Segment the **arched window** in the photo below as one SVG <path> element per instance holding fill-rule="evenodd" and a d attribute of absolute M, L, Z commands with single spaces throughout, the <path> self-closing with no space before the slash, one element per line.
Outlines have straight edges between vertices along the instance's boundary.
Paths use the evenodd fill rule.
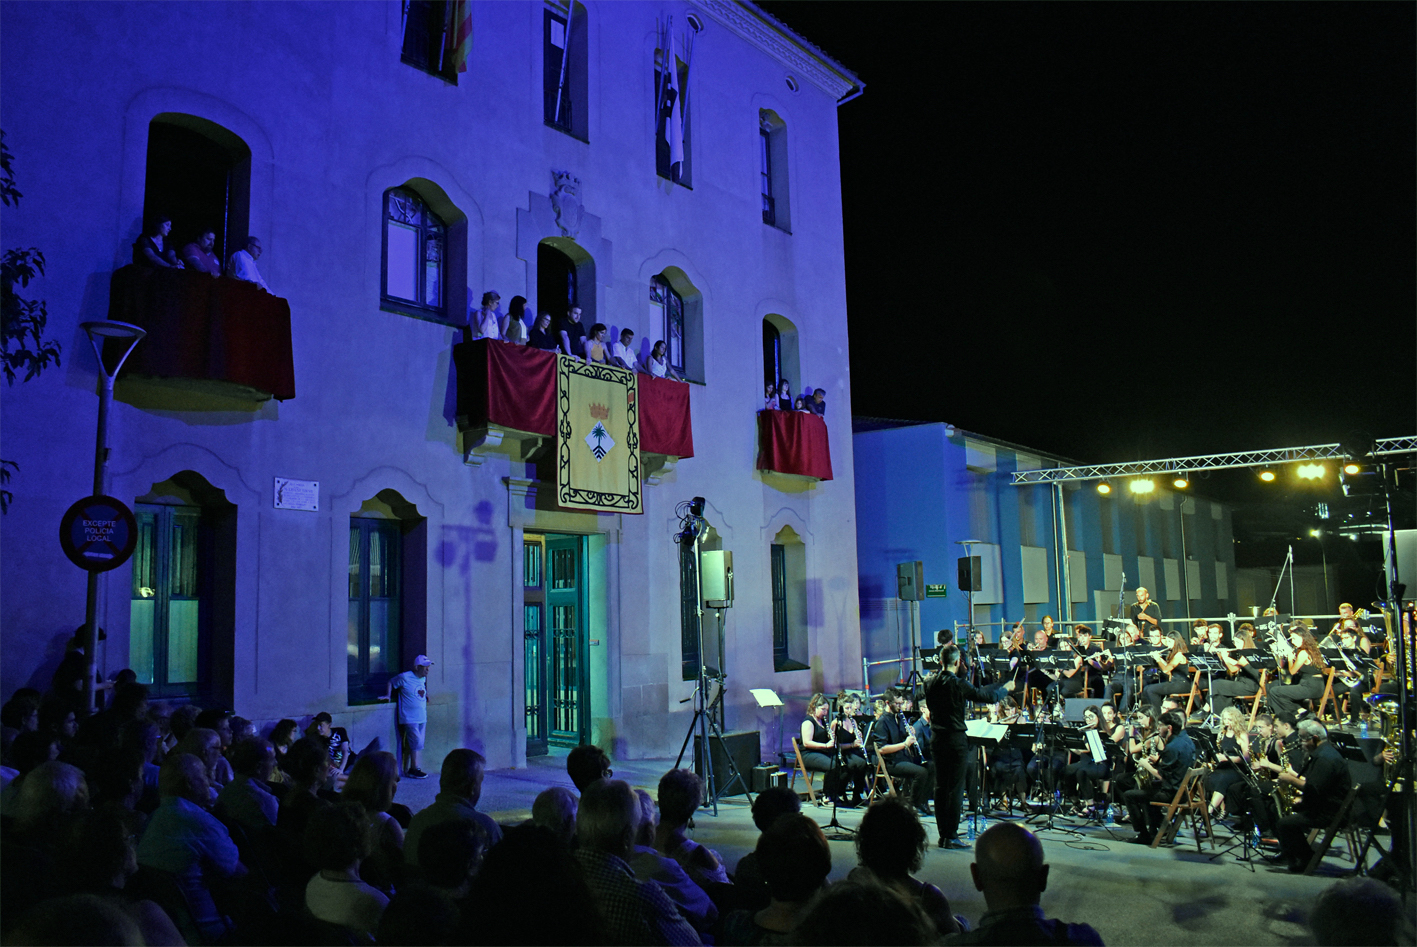
<path fill-rule="evenodd" d="M 682 298 L 662 276 L 651 279 L 650 296 L 652 334 L 665 341 L 667 350 L 666 360 L 669 365 L 682 375 L 685 370 L 684 319 Z"/>
<path fill-rule="evenodd" d="M 543 68 L 544 120 L 546 124 L 566 132 L 584 141 L 588 139 L 587 100 L 587 13 L 583 5 L 565 0 L 547 0 L 543 15 Z"/>
<path fill-rule="evenodd" d="M 800 387 L 799 352 L 798 334 L 795 326 L 791 321 L 776 313 L 770 313 L 763 318 L 762 326 L 764 367 L 764 383 L 776 385 L 783 380 L 788 381 L 792 392 L 796 394 L 806 394 Z"/>
<path fill-rule="evenodd" d="M 764 109 L 759 111 L 759 176 L 762 201 L 762 218 L 765 223 L 790 232 L 790 206 L 785 123 L 774 111 Z"/>
<path fill-rule="evenodd" d="M 444 264 L 447 246 L 447 231 L 444 223 L 412 189 L 400 186 L 385 192 L 381 295 L 384 306 L 392 310 L 442 319 L 447 313 L 444 297 Z"/>
<path fill-rule="evenodd" d="M 160 113 L 149 123 L 144 195 L 144 220 L 151 219 L 156 214 L 167 214 L 173 217 L 173 230 L 167 245 L 177 250 L 211 230 L 216 237 L 212 252 L 223 262 L 248 238 L 251 152 L 243 140 L 225 128 L 198 116 L 180 113 Z"/>
<path fill-rule="evenodd" d="M 807 660 L 808 645 L 805 546 L 800 536 L 789 526 L 784 526 L 775 536 L 770 548 L 770 562 L 773 626 L 773 662 L 775 671 L 801 670 L 809 667 Z"/>

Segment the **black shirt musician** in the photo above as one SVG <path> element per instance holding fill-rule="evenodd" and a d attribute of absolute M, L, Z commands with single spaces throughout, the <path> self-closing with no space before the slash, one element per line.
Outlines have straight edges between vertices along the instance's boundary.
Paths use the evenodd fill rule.
<path fill-rule="evenodd" d="M 1161 614 L 1158 604 L 1150 600 L 1149 590 L 1144 587 L 1138 587 L 1135 591 L 1137 603 L 1130 607 L 1128 614 L 1132 623 L 1136 625 L 1143 637 L 1147 637 L 1152 629 L 1160 630 Z"/>
<path fill-rule="evenodd" d="M 1074 655 L 1073 668 L 1063 671 L 1060 681 L 1061 694 L 1065 698 L 1078 696 L 1086 686 L 1088 695 L 1097 694 L 1102 686 L 1101 648 L 1092 643 L 1092 630 L 1083 624 L 1075 627 L 1076 642 L 1071 649 Z"/>
<path fill-rule="evenodd" d="M 922 815 L 929 815 L 928 805 L 935 785 L 934 765 L 923 759 L 916 730 L 906 719 L 903 709 L 905 700 L 902 694 L 893 687 L 885 692 L 886 709 L 876 723 L 873 734 L 877 749 L 892 779 L 907 778 L 911 780 L 911 802 Z"/>
<path fill-rule="evenodd" d="M 1131 815 L 1131 823 L 1138 833 L 1132 841 L 1142 844 L 1151 844 L 1160 827 L 1164 812 L 1163 807 L 1150 805 L 1152 801 L 1170 802 L 1175 796 L 1189 770 L 1194 764 L 1196 752 L 1194 743 L 1184 730 L 1182 715 L 1174 711 L 1161 715 L 1159 725 L 1159 731 L 1166 744 L 1158 755 L 1138 759 L 1138 766 L 1155 779 L 1152 789 L 1129 789 L 1123 796 Z"/>
<path fill-rule="evenodd" d="M 969 755 L 965 724 L 967 703 L 997 703 L 1016 686 L 1012 682 L 980 688 L 959 677 L 960 651 L 957 645 L 947 644 L 940 649 L 940 670 L 926 682 L 925 696 L 932 723 L 932 753 L 936 768 L 936 812 L 940 848 L 966 848 L 957 838 Z"/>
<path fill-rule="evenodd" d="M 1329 741 L 1327 729 L 1315 720 L 1307 719 L 1298 722 L 1297 728 L 1301 742 L 1308 753 L 1308 759 L 1298 775 L 1288 772 L 1279 773 L 1277 779 L 1300 787 L 1302 795 L 1290 814 L 1280 819 L 1277 826 L 1277 837 L 1280 848 L 1279 861 L 1295 873 L 1303 872 L 1314 854 L 1306 836 L 1311 829 L 1326 829 L 1335 819 L 1352 785 L 1351 775 L 1347 763 Z"/>

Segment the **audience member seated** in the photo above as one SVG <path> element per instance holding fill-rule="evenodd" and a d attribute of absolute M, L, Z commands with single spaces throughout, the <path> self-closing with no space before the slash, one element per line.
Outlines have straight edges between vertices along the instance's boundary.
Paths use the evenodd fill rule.
<path fill-rule="evenodd" d="M 160 760 L 162 756 L 161 735 L 158 725 L 147 719 L 131 720 L 124 726 L 120 736 L 120 748 L 136 752 L 143 761 L 144 794 L 138 805 L 138 810 L 149 815 L 159 803 L 159 788 Z"/>
<path fill-rule="evenodd" d="M 577 306 L 572 306 L 568 312 L 562 316 L 558 324 L 558 334 L 560 341 L 562 353 L 581 360 L 585 359 L 586 334 L 581 320 L 582 310 Z"/>
<path fill-rule="evenodd" d="M 476 805 L 480 798 L 486 762 L 482 755 L 470 749 L 460 748 L 452 751 L 444 758 L 440 775 L 440 789 L 433 804 L 415 814 L 406 834 L 404 849 L 406 863 L 418 867 L 418 844 L 423 833 L 434 827 L 448 822 L 461 820 L 478 822 L 486 832 L 493 845 L 503 836 L 500 827 L 491 817 L 477 810 Z"/>
<path fill-rule="evenodd" d="M 232 254 L 228 261 L 226 272 L 227 276 L 240 280 L 254 283 L 267 292 L 272 292 L 258 270 L 256 262 L 262 254 L 262 247 L 258 238 L 252 236 L 247 239 L 244 249 L 239 249 Z"/>
<path fill-rule="evenodd" d="M 341 777 L 350 763 L 351 747 L 347 731 L 342 727 L 334 727 L 331 715 L 327 712 L 319 712 L 305 731 L 305 737 L 327 743 L 331 764 L 331 771 L 326 789 L 333 790 L 344 783 Z"/>
<path fill-rule="evenodd" d="M 197 716 L 201 713 L 201 708 L 192 704 L 185 704 L 171 711 L 168 717 L 168 724 L 170 735 L 170 749 L 175 747 L 177 743 L 194 727 Z"/>
<path fill-rule="evenodd" d="M 235 845 L 226 829 L 207 809 L 211 795 L 206 765 L 194 755 L 179 753 L 171 756 L 163 765 L 160 779 L 161 803 L 153 814 L 138 846 L 139 866 L 164 872 L 171 876 L 185 897 L 193 919 L 205 940 L 214 941 L 227 931 L 227 922 L 217 908 L 212 892 L 214 887 L 225 880 L 243 876 L 246 872 Z"/>
<path fill-rule="evenodd" d="M 105 807 L 86 811 L 75 820 L 61 846 L 58 857 L 59 870 L 65 886 L 70 892 L 95 895 L 126 913 L 141 931 L 144 943 L 148 945 L 183 945 L 185 941 L 171 917 L 156 902 L 139 897 L 126 887 L 129 880 L 138 870 L 136 844 L 136 817 L 131 813 Z"/>
<path fill-rule="evenodd" d="M 110 945 L 117 947 L 144 947 L 144 934 L 128 914 L 109 901 L 94 895 L 81 894 L 49 899 L 35 905 L 17 918 L 18 922 L 7 942 L 19 944 Z"/>
<path fill-rule="evenodd" d="M 640 811 L 640 820 L 632 856 L 629 860 L 630 866 L 638 880 L 656 882 L 671 899 L 680 913 L 701 935 L 710 930 L 718 915 L 718 909 L 703 889 L 687 875 L 676 860 L 657 851 L 654 847 L 655 832 L 659 821 L 659 814 L 653 798 L 644 789 L 634 789 Z"/>
<path fill-rule="evenodd" d="M 594 323 L 584 344 L 587 363 L 609 364 L 609 348 L 606 343 L 607 327 L 601 323 Z"/>
<path fill-rule="evenodd" d="M 647 370 L 653 377 L 670 378 L 679 381 L 684 380 L 667 361 L 667 344 L 662 340 L 657 340 L 651 350 L 649 361 L 643 370 Z"/>
<path fill-rule="evenodd" d="M 592 744 L 582 744 L 572 749 L 568 754 L 566 763 L 567 773 L 578 792 L 583 793 L 590 784 L 602 778 L 608 778 L 614 774 L 609 757 L 601 748 Z"/>
<path fill-rule="evenodd" d="M 1320 893 L 1309 916 L 1309 925 L 1317 944 L 1323 947 L 1337 947 L 1351 945 L 1396 945 L 1413 943 L 1413 924 L 1410 911 L 1405 911 L 1399 895 L 1386 884 L 1371 878 L 1356 877 L 1337 881 Z"/>
<path fill-rule="evenodd" d="M 760 868 L 770 890 L 771 902 L 767 907 L 755 912 L 744 910 L 734 911 L 726 917 L 717 943 L 723 947 L 750 947 L 788 944 L 807 904 L 824 884 L 831 871 L 831 853 L 820 828 L 811 818 L 799 813 L 779 816 L 760 836 L 755 850 Z"/>
<path fill-rule="evenodd" d="M 549 945 L 590 945 L 616 943 L 606 935 L 606 927 L 576 860 L 549 830 L 528 823 L 508 830 L 503 840 L 488 851 L 465 905 L 462 929 L 456 943 L 479 945 L 534 944 Z"/>
<path fill-rule="evenodd" d="M 288 850 L 294 853 L 299 851 L 299 841 L 303 836 L 306 825 L 314 811 L 328 806 L 339 797 L 322 792 L 330 766 L 330 760 L 325 745 L 312 739 L 301 739 L 286 753 L 286 766 L 289 779 L 286 795 L 281 801 L 277 817 L 277 828 Z"/>
<path fill-rule="evenodd" d="M 497 311 L 497 305 L 500 300 L 500 295 L 493 290 L 482 293 L 480 308 L 469 315 L 470 336 L 473 340 L 482 338 L 495 339 L 502 339 L 502 320 Z"/>
<path fill-rule="evenodd" d="M 140 751 L 117 748 L 101 753 L 96 759 L 87 780 L 90 788 L 91 802 L 94 806 L 105 805 L 128 811 L 137 816 L 139 805 L 144 795 L 143 766 Z M 146 821 L 139 815 L 134 822 L 141 823 Z"/>
<path fill-rule="evenodd" d="M 221 754 L 220 738 L 214 730 L 194 726 L 178 743 L 172 751 L 173 755 L 190 754 L 201 760 L 206 768 L 211 797 L 209 804 L 214 802 L 221 786 L 217 781 L 217 774 L 221 763 L 225 762 Z"/>
<path fill-rule="evenodd" d="M 115 684 L 112 698 L 107 708 L 83 719 L 76 732 L 73 742 L 91 750 L 101 750 L 111 748 L 120 744 L 122 728 L 131 721 L 145 719 L 148 712 L 148 693 L 145 686 L 135 683 Z"/>
<path fill-rule="evenodd" d="M 792 410 L 800 412 L 808 411 L 810 414 L 811 412 L 805 407 L 802 395 L 798 395 L 793 400 Z"/>
<path fill-rule="evenodd" d="M 737 862 L 733 875 L 734 886 L 737 892 L 737 900 L 742 907 L 755 911 L 768 906 L 772 897 L 759 867 L 756 851 L 749 851 Z M 752 820 L 761 834 L 781 816 L 800 813 L 801 801 L 796 792 L 786 787 L 772 786 L 758 794 L 751 806 Z"/>
<path fill-rule="evenodd" d="M 641 371 L 638 360 L 631 346 L 634 336 L 633 330 L 628 328 L 622 328 L 619 339 L 611 348 L 611 363 L 631 371 Z"/>
<path fill-rule="evenodd" d="M 10 761 L 17 774 L 0 794 L 0 814 L 13 815 L 13 806 L 27 775 L 42 764 L 57 760 L 60 750 L 59 741 L 53 735 L 37 730 L 28 730 L 20 733 L 11 745 Z"/>
<path fill-rule="evenodd" d="M 856 841 L 859 864 L 848 876 L 849 880 L 879 883 L 918 906 L 930 920 L 940 935 L 955 933 L 961 929 L 952 912 L 948 899 L 938 887 L 911 877 L 921 868 L 928 843 L 927 833 L 915 811 L 897 798 L 884 798 L 872 803 L 862 818 Z"/>
<path fill-rule="evenodd" d="M 133 245 L 133 263 L 140 267 L 151 269 L 183 268 L 183 263 L 178 259 L 176 251 L 164 244 L 172 229 L 172 218 L 164 214 L 159 214 L 149 220 L 140 236 Z"/>
<path fill-rule="evenodd" d="M 394 889 L 402 882 L 404 875 L 404 829 L 391 813 L 399 779 L 398 763 L 393 754 L 386 751 L 376 751 L 361 756 L 355 763 L 341 794 L 341 800 L 361 804 L 370 820 L 371 852 L 365 861 L 363 877 L 381 888 Z"/>
<path fill-rule="evenodd" d="M 285 768 L 285 760 L 287 752 L 295 743 L 299 737 L 299 726 L 295 720 L 287 718 L 279 721 L 272 730 L 269 739 L 276 752 L 277 762 L 277 769 L 272 775 L 272 781 L 278 783 L 284 783 L 288 780 Z"/>
<path fill-rule="evenodd" d="M 181 248 L 180 258 L 187 268 L 216 277 L 221 275 L 220 261 L 212 252 L 215 241 L 215 232 L 207 229 L 199 235 L 197 239 Z"/>
<path fill-rule="evenodd" d="M 39 711 L 42 701 L 40 692 L 31 688 L 24 688 L 16 691 L 0 708 L 0 727 L 3 731 L 6 746 L 21 732 L 39 730 Z"/>
<path fill-rule="evenodd" d="M 376 942 L 382 947 L 427 947 L 457 943 L 456 937 L 461 923 L 461 913 L 457 904 L 446 892 L 429 885 L 415 884 L 398 890 L 382 914 L 376 933 Z"/>
<path fill-rule="evenodd" d="M 194 722 L 196 727 L 208 729 L 216 733 L 219 739 L 219 748 L 220 756 L 213 769 L 214 784 L 219 788 L 229 782 L 235 773 L 226 755 L 233 741 L 233 733 L 231 724 L 233 713 L 220 707 L 201 710 Z"/>
<path fill-rule="evenodd" d="M 433 832 L 423 834 L 419 844 L 419 862 L 424 882 L 445 892 L 456 902 L 460 903 L 466 899 L 479 872 L 490 845 L 490 839 L 480 823 L 470 820 L 458 820 L 446 823 Z"/>
<path fill-rule="evenodd" d="M 361 862 L 369 855 L 371 847 L 367 815 L 358 803 L 341 803 L 313 812 L 304 832 L 305 858 L 318 869 L 306 885 L 305 900 L 307 909 L 317 919 L 349 929 L 363 942 L 371 942 L 389 898 L 386 894 L 361 879 L 359 872 Z"/>
<path fill-rule="evenodd" d="M 226 823 L 239 825 L 251 832 L 266 833 L 277 824 L 279 801 L 269 788 L 267 782 L 274 771 L 276 762 L 275 751 L 269 741 L 256 736 L 238 742 L 232 748 L 230 761 L 234 772 L 233 779 L 224 786 L 218 794 L 214 809 L 215 814 Z"/>
<path fill-rule="evenodd" d="M 545 789 L 534 799 L 531 822 L 552 832 L 569 849 L 574 845 L 578 799 L 575 793 L 564 787 L 555 786 Z"/>
<path fill-rule="evenodd" d="M 534 326 L 529 333 L 527 344 L 529 347 L 543 351 L 556 351 L 560 343 L 558 335 L 551 330 L 551 317 L 549 313 L 542 312 L 537 318 Z"/>
<path fill-rule="evenodd" d="M 58 841 L 67 835 L 71 823 L 89 804 L 89 793 L 83 774 L 77 767 L 57 761 L 40 763 L 27 774 L 3 822 L 3 856 L 0 860 L 0 930 L 13 923 L 28 906 L 56 893 L 52 883 Z"/>
<path fill-rule="evenodd" d="M 991 827 L 979 836 L 970 870 L 975 888 L 982 892 L 988 909 L 974 929 L 947 937 L 944 943 L 1003 945 L 1038 943 L 1069 945 L 1099 945 L 1103 943 L 1097 932 L 1087 924 L 1070 924 L 1045 917 L 1040 905 L 1041 896 L 1047 886 L 1049 871 L 1041 844 L 1033 834 L 1015 823 L 1001 822 Z"/>
<path fill-rule="evenodd" d="M 528 331 L 525 321 L 525 310 L 526 298 L 518 295 L 512 298 L 509 304 L 508 311 L 501 324 L 502 337 L 507 342 L 519 345 L 526 345 L 529 337 Z"/>
<path fill-rule="evenodd" d="M 639 804 L 630 786 L 622 780 L 602 779 L 588 786 L 582 794 L 578 815 L 578 847 L 574 853 L 597 905 L 607 924 L 610 941 L 617 944 L 664 945 L 700 944 L 701 940 L 695 930 L 680 914 L 669 896 L 654 882 L 638 880 L 627 862 L 632 856 L 639 821 Z"/>
<path fill-rule="evenodd" d="M 883 945 L 933 945 L 939 943 L 935 926 L 916 901 L 902 895 L 897 889 L 869 880 L 849 880 L 821 890 L 804 911 L 802 919 L 792 935 L 792 943 L 824 946 L 831 945 Z"/>
<path fill-rule="evenodd" d="M 696 883 L 707 890 L 710 885 L 730 883 L 721 858 L 714 852 L 687 836 L 687 824 L 704 801 L 703 785 L 699 776 L 690 770 L 678 769 L 666 772 L 658 783 L 658 798 L 660 821 L 655 834 L 655 846 L 662 853 L 676 860 Z"/>
<path fill-rule="evenodd" d="M 61 745 L 65 745 L 76 736 L 78 725 L 78 715 L 72 706 L 54 695 L 41 699 L 39 714 L 39 731 L 50 733 L 60 741 Z"/>

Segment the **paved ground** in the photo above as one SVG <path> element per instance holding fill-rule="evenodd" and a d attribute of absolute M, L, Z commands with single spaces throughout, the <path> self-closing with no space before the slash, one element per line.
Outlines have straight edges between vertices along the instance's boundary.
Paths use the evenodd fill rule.
<path fill-rule="evenodd" d="M 1209 862 L 1210 847 L 1197 856 L 1193 840 L 1171 849 L 1152 850 L 1122 841 L 1132 834 L 1128 826 L 1114 826 L 1115 838 L 1099 827 L 1079 827 L 1074 820 L 1062 820 L 1054 830 L 1039 831 L 1051 869 L 1051 884 L 1042 904 L 1049 915 L 1093 924 L 1108 945 L 1258 945 L 1314 943 L 1303 923 L 1315 896 L 1352 864 L 1329 856 L 1319 877 L 1292 876 L 1256 859 L 1254 873 L 1229 855 Z M 564 769 L 564 756 L 534 758 L 526 769 L 493 771 L 487 775 L 480 808 L 507 825 L 528 818 L 535 795 L 549 785 L 571 786 Z M 720 800 L 717 816 L 706 808 L 696 819 L 695 837 L 720 853 L 731 866 L 757 842 L 745 797 L 737 796 Z M 940 886 L 950 898 L 955 910 L 975 922 L 984 911 L 983 899 L 971 885 L 968 868 L 971 852 L 931 849 L 919 876 Z M 672 760 L 615 761 L 615 776 L 654 793 L 659 776 L 673 764 Z M 424 781 L 402 780 L 397 799 L 415 811 L 431 802 L 437 790 L 437 773 Z M 833 879 L 842 878 L 855 864 L 854 845 L 848 841 L 832 841 Z M 826 826 L 832 810 L 807 806 L 803 810 Z M 840 810 L 839 821 L 849 827 L 859 824 L 860 811 Z"/>

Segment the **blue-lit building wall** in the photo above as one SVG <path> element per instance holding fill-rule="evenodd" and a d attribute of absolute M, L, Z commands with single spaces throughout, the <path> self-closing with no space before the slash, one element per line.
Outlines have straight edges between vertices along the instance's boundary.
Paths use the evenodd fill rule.
<path fill-rule="evenodd" d="M 1233 608 L 1236 581 L 1230 511 L 1223 505 L 1161 486 L 1149 496 L 1136 496 L 1119 483 L 1108 498 L 1098 494 L 1093 483 L 1064 485 L 1060 512 L 1053 485 L 1014 486 L 1010 475 L 1017 470 L 1067 465 L 1065 461 L 943 424 L 900 424 L 855 434 L 855 449 L 863 655 L 868 661 L 886 661 L 907 653 L 912 606 L 897 599 L 897 563 L 922 560 L 926 584 L 948 586 L 945 598 L 928 598 L 918 603 L 919 639 L 928 645 L 938 630 L 952 629 L 969 619 L 968 595 L 958 587 L 957 560 L 966 553 L 960 540 L 978 540 L 983 589 L 975 594 L 975 620 L 990 641 L 997 639 L 1002 623 L 1026 619 L 1031 629 L 1047 614 L 1061 627 L 1065 617 L 1092 623 L 1115 613 L 1125 574 L 1126 604 L 1133 604 L 1135 587 L 1146 584 L 1167 620 L 1226 616 Z M 1065 519 L 1072 581 L 1062 581 L 1058 539 Z M 869 673 L 873 691 L 898 674 L 897 665 L 880 665 Z"/>

